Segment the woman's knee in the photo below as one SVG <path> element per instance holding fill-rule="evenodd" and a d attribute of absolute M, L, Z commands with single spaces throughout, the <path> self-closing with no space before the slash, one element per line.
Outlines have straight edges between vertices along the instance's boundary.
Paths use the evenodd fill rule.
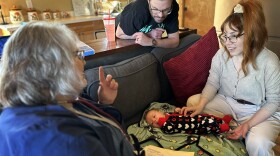
<path fill-rule="evenodd" d="M 197 103 L 198 105 L 198 103 L 200 99 L 201 94 L 194 94 L 196 95 L 191 95 L 193 96 L 189 97 L 186 103 L 186 106 L 195 106 Z"/>
<path fill-rule="evenodd" d="M 272 147 L 276 144 L 264 136 L 252 135 L 249 134 L 246 139 L 245 144 L 246 144 L 246 148 L 248 152 L 249 155 L 257 155 L 255 156 L 267 155 L 267 156 L 272 154 L 273 152 Z"/>
<path fill-rule="evenodd" d="M 202 112 L 202 113 L 207 114 L 211 114 L 219 117 L 223 117 L 225 115 L 221 112 L 217 111 L 216 110 L 217 107 L 221 107 L 223 105 L 219 103 L 221 102 L 217 102 L 217 97 L 214 98 L 214 99 L 207 104 Z M 189 106 L 194 106 L 198 104 L 201 96 L 201 94 L 196 94 L 188 98 L 186 105 Z"/>
<path fill-rule="evenodd" d="M 268 121 L 265 121 L 251 128 L 247 135 L 246 140 L 246 148 L 250 156 L 251 155 L 273 155 L 273 151 L 272 149 L 274 145 L 275 147 L 275 142 L 274 142 L 277 137 L 279 132 L 274 128 L 272 123 Z"/>

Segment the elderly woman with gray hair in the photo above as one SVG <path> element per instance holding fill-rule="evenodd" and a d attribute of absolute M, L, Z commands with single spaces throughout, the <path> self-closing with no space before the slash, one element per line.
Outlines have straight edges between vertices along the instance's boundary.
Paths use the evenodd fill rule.
<path fill-rule="evenodd" d="M 33 22 L 21 27 L 11 36 L 5 45 L 0 67 L 0 102 L 3 108 L 0 118 L 0 147 L 1 155 L 85 155 L 133 155 L 133 148 L 129 142 L 120 124 L 112 116 L 105 112 L 101 108 L 107 107 L 102 104 L 112 104 L 117 96 L 118 83 L 113 79 L 111 75 L 104 76 L 103 67 L 99 68 L 100 84 L 98 92 L 100 104 L 87 99 L 79 98 L 80 93 L 86 85 L 86 81 L 83 72 L 85 63 L 83 53 L 76 47 L 77 36 L 65 26 L 60 24 L 52 24 L 44 22 Z"/>

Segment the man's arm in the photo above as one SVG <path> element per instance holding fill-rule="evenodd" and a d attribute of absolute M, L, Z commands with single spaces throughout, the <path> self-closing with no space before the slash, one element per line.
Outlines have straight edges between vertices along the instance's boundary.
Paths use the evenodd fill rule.
<path fill-rule="evenodd" d="M 174 32 L 176 33 L 168 34 L 167 38 L 159 39 L 155 39 L 156 41 L 156 45 L 155 45 L 156 47 L 169 48 L 176 48 L 179 44 L 179 34 L 178 32 Z"/>
<path fill-rule="evenodd" d="M 121 39 L 135 39 L 135 37 L 133 36 L 129 36 L 125 34 L 119 24 L 117 27 L 116 33 L 116 37 L 117 37 Z"/>
<path fill-rule="evenodd" d="M 136 38 L 135 43 L 137 43 L 143 46 L 152 46 L 166 48 L 174 48 L 178 46 L 179 44 L 179 33 L 177 32 L 170 34 L 168 34 L 167 38 L 159 39 L 154 39 L 148 36 L 148 35 L 141 32 L 138 32 L 132 35 Z"/>
<path fill-rule="evenodd" d="M 156 45 L 153 44 L 153 38 L 151 38 L 145 34 L 141 32 L 138 32 L 134 34 L 131 36 L 126 35 L 123 31 L 121 27 L 118 25 L 116 32 L 116 37 L 120 38 L 121 39 L 136 39 L 136 41 L 135 42 L 143 46 L 152 46 L 166 48 L 174 48 L 178 46 L 179 44 L 179 33 L 177 32 L 170 34 L 168 34 L 167 38 L 159 39 L 155 39 L 156 41 Z"/>

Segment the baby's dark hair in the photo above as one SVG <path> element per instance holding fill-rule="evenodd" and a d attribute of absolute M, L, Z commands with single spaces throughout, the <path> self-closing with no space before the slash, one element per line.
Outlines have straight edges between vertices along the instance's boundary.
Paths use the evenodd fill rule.
<path fill-rule="evenodd" d="M 152 108 L 150 109 L 146 111 L 145 110 L 143 117 L 145 121 L 146 119 L 146 117 L 149 112 L 153 110 L 158 111 L 162 111 L 160 109 L 156 108 Z"/>

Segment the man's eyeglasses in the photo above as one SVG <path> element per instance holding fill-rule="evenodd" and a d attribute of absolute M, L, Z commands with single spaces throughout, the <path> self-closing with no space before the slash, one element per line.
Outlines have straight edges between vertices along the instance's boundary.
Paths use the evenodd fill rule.
<path fill-rule="evenodd" d="M 162 14 L 167 15 L 171 14 L 172 10 L 172 4 L 171 7 L 163 10 L 158 10 L 158 9 L 151 6 L 149 2 L 149 4 L 150 9 L 153 13 L 157 14 L 162 13 Z"/>
<path fill-rule="evenodd" d="M 239 35 L 228 36 L 230 37 L 228 37 L 224 35 L 220 35 L 219 38 L 222 44 L 225 44 L 227 40 L 227 39 L 232 43 L 236 43 L 238 38 L 242 36 L 243 35 L 245 34 L 243 33 Z"/>
<path fill-rule="evenodd" d="M 85 60 L 84 51 L 82 49 L 81 51 L 77 51 L 77 53 L 76 54 L 79 59 L 83 61 Z"/>

